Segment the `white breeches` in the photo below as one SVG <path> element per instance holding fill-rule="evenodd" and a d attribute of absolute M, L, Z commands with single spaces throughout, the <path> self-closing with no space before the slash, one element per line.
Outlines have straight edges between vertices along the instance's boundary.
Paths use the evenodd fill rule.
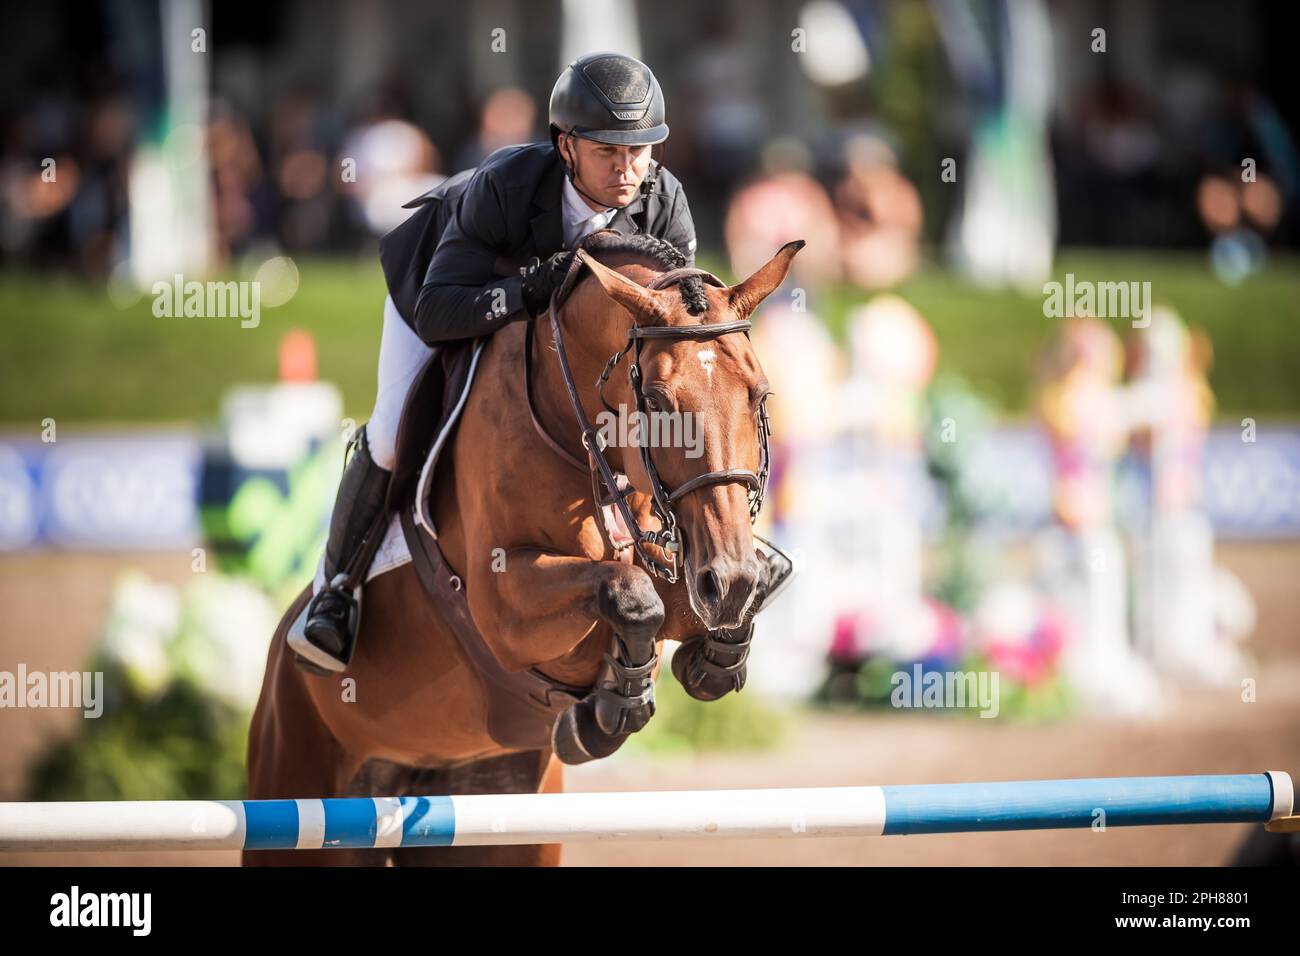
<path fill-rule="evenodd" d="M 384 303 L 384 317 L 378 368 L 378 384 L 375 406 L 366 427 L 367 442 L 371 458 L 381 467 L 391 471 L 394 467 L 398 429 L 407 394 L 415 378 L 433 352 L 407 325 L 389 295 Z"/>

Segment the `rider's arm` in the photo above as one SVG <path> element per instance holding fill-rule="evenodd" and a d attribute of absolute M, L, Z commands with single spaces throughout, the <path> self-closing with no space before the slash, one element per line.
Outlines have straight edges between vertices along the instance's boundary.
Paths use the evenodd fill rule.
<path fill-rule="evenodd" d="M 457 211 L 448 223 L 429 264 L 412 319 L 413 330 L 427 344 L 493 334 L 509 321 L 526 317 L 520 276 L 496 277 L 497 250 L 510 246 L 503 198 L 494 177 L 481 172 L 473 177 L 460 201 Z"/>

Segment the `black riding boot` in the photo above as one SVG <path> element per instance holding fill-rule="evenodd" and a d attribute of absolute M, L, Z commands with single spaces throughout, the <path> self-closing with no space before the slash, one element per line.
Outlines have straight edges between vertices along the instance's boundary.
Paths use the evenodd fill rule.
<path fill-rule="evenodd" d="M 325 585 L 309 604 L 304 631 L 305 638 L 312 646 L 333 660 L 337 666 L 331 667 L 317 659 L 312 661 L 331 670 L 341 670 L 350 661 L 359 617 L 359 605 L 351 590 L 351 576 L 361 579 L 365 569 L 354 566 L 369 534 L 380 535 L 383 529 L 378 526 L 383 513 L 391 473 L 374 463 L 370 455 L 364 427 L 358 433 L 354 452 L 344 470 L 333 511 L 324 562 Z"/>

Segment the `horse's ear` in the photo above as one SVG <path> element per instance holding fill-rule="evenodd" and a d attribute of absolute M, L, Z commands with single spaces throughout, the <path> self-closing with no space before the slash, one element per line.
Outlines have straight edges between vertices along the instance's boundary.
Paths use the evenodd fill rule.
<path fill-rule="evenodd" d="M 741 318 L 748 317 L 766 297 L 784 281 L 794 257 L 806 244 L 804 240 L 797 240 L 786 244 L 776 253 L 774 257 L 741 283 L 731 288 L 729 294 L 730 303 L 734 312 Z"/>
<path fill-rule="evenodd" d="M 604 265 L 588 255 L 584 255 L 583 260 L 602 288 L 606 295 L 632 313 L 634 317 L 657 317 L 663 315 L 667 309 L 664 300 L 664 292 L 648 289 Z"/>

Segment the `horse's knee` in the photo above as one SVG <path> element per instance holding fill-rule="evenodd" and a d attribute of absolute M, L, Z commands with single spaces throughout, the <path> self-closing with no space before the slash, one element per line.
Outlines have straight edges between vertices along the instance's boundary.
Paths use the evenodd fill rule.
<path fill-rule="evenodd" d="M 654 639 L 662 626 L 665 616 L 665 608 L 648 575 L 639 569 L 628 567 L 626 573 L 606 577 L 599 586 L 596 597 L 597 610 L 601 617 L 608 622 L 638 656 L 638 662 L 654 650 Z"/>
<path fill-rule="evenodd" d="M 552 749 L 564 764 L 577 764 L 606 757 L 618 749 L 630 734 L 641 730 L 655 713 L 653 672 L 657 663 L 655 639 L 665 619 L 665 608 L 648 575 L 631 567 L 603 579 L 597 589 L 596 604 L 599 615 L 615 630 L 612 652 L 606 658 L 592 692 L 558 717 L 552 729 Z"/>

